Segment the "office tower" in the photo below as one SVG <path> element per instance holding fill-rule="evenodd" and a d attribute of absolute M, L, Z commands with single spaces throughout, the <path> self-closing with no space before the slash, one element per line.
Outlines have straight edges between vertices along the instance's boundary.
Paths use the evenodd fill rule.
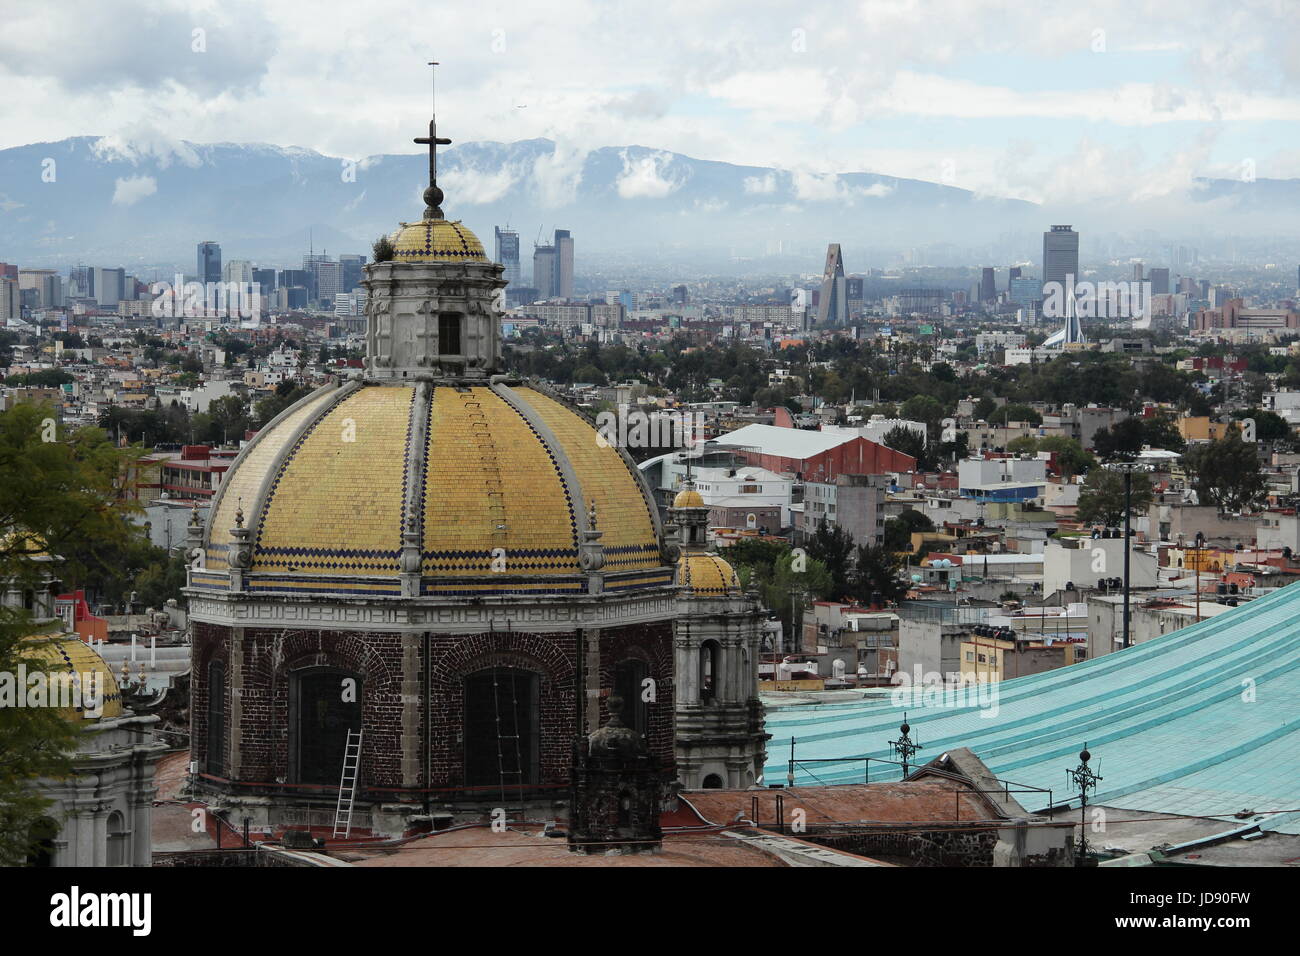
<path fill-rule="evenodd" d="M 817 321 L 820 326 L 829 323 L 841 325 L 847 321 L 847 296 L 846 281 L 840 243 L 830 243 L 827 250 L 823 279 L 819 296 Z"/>
<path fill-rule="evenodd" d="M 21 298 L 18 280 L 0 272 L 0 326 L 10 319 L 18 320 L 21 316 Z"/>
<path fill-rule="evenodd" d="M 23 269 L 18 271 L 18 285 L 20 290 L 29 289 L 36 291 L 38 308 L 58 308 L 64 305 L 62 277 L 53 269 Z"/>
<path fill-rule="evenodd" d="M 1208 299 L 1210 287 L 1210 281 L 1202 279 L 1197 282 L 1199 298 L 1203 300 Z"/>
<path fill-rule="evenodd" d="M 124 269 L 120 268 L 113 269 L 95 268 L 94 273 L 95 301 L 102 307 L 116 307 L 119 301 L 123 298 L 125 278 Z"/>
<path fill-rule="evenodd" d="M 1195 278 L 1183 276 L 1178 279 L 1177 288 L 1178 293 L 1183 294 L 1195 295 L 1197 292 L 1197 286 Z"/>
<path fill-rule="evenodd" d="M 253 269 L 253 282 L 258 288 L 259 293 L 264 296 L 269 296 L 276 288 L 276 273 L 274 269 Z"/>
<path fill-rule="evenodd" d="M 0 278 L 6 278 L 17 279 L 19 271 L 18 265 L 0 262 Z"/>
<path fill-rule="evenodd" d="M 534 254 L 533 267 L 533 284 L 537 289 L 539 300 L 546 300 L 554 297 L 558 294 L 555 281 L 556 259 L 556 249 L 554 245 L 536 245 Z"/>
<path fill-rule="evenodd" d="M 495 260 L 504 267 L 503 277 L 509 285 L 519 285 L 522 280 L 520 268 L 520 252 L 519 237 L 517 231 L 495 227 Z"/>
<path fill-rule="evenodd" d="M 555 263 L 554 294 L 563 299 L 572 299 L 574 294 L 574 246 L 570 230 L 556 229 L 554 233 Z"/>
<path fill-rule="evenodd" d="M 66 288 L 66 294 L 68 298 L 88 298 L 93 297 L 93 268 L 78 266 L 70 269 L 68 282 Z"/>
<path fill-rule="evenodd" d="M 1059 283 L 1062 288 L 1077 281 L 1079 260 L 1079 234 L 1069 225 L 1052 225 L 1050 231 L 1043 233 L 1043 282 L 1045 299 L 1047 283 Z"/>
<path fill-rule="evenodd" d="M 134 301 L 138 298 L 137 291 L 137 281 L 135 275 L 124 275 L 121 298 L 123 300 L 130 301 Z"/>
<path fill-rule="evenodd" d="M 332 301 L 334 297 L 342 291 L 342 271 L 340 263 L 332 260 L 315 262 L 316 297 L 319 302 Z"/>
<path fill-rule="evenodd" d="M 995 276 L 993 267 L 984 267 L 982 271 L 980 290 L 980 302 L 987 303 L 995 302 L 997 297 L 996 293 Z"/>
<path fill-rule="evenodd" d="M 363 268 L 367 260 L 366 255 L 339 255 L 339 264 L 341 271 L 341 291 L 350 292 L 360 287 L 360 283 L 364 276 Z"/>
<path fill-rule="evenodd" d="M 1022 278 L 1022 267 L 1018 266 L 1013 266 L 1009 268 L 1009 274 L 1008 283 L 1012 280 Z"/>
<path fill-rule="evenodd" d="M 863 276 L 847 276 L 846 281 L 846 308 L 850 316 L 861 311 L 864 305 L 865 282 Z M 778 294 L 777 299 L 789 299 L 789 293 L 787 289 L 784 295 Z"/>
<path fill-rule="evenodd" d="M 1143 263 L 1135 263 L 1133 269 L 1133 275 L 1132 277 L 1134 281 L 1142 281 L 1144 278 L 1144 268 Z"/>
<path fill-rule="evenodd" d="M 1169 294 L 1170 290 L 1170 270 L 1167 268 L 1152 268 L 1150 271 L 1150 278 L 1152 286 L 1151 291 L 1152 295 L 1160 295 Z"/>
<path fill-rule="evenodd" d="M 199 242 L 197 253 L 197 277 L 200 282 L 221 282 L 222 270 L 221 249 L 218 243 L 213 241 Z"/>
<path fill-rule="evenodd" d="M 224 263 L 222 281 L 227 282 L 246 283 L 251 284 L 253 280 L 253 264 L 247 260 L 230 260 Z"/>

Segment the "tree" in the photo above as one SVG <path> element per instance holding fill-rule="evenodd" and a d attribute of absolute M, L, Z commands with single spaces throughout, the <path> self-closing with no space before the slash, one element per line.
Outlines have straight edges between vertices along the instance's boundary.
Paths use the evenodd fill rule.
<path fill-rule="evenodd" d="M 881 444 L 914 458 L 920 468 L 927 457 L 926 453 L 925 440 L 918 432 L 900 425 L 892 428 L 883 435 Z"/>
<path fill-rule="evenodd" d="M 895 554 L 884 546 L 868 544 L 857 547 L 855 558 L 856 571 L 854 581 L 854 594 L 860 601 L 869 602 L 877 595 L 884 601 L 896 601 L 906 593 L 907 585 L 899 577 L 900 562 Z"/>
<path fill-rule="evenodd" d="M 1145 440 L 1145 432 L 1141 419 L 1131 417 L 1122 420 L 1107 428 L 1100 429 L 1093 435 L 1092 444 L 1095 454 L 1102 459 L 1130 459 L 1136 456 L 1141 450 Z"/>
<path fill-rule="evenodd" d="M 1268 482 L 1261 468 L 1257 448 L 1254 443 L 1244 442 L 1236 429 L 1230 429 L 1223 439 L 1190 447 L 1184 455 L 1184 467 L 1201 504 L 1214 504 L 1220 511 L 1237 513 L 1255 510 L 1266 502 L 1268 494 Z"/>
<path fill-rule="evenodd" d="M 767 607 L 782 618 L 789 627 L 787 639 L 792 647 L 797 646 L 803 607 L 806 601 L 828 598 L 833 592 L 832 577 L 825 565 L 817 559 L 805 556 L 800 557 L 802 571 L 795 570 L 795 553 L 791 551 L 785 553 L 774 565 L 772 582 L 763 587 L 763 598 Z"/>
<path fill-rule="evenodd" d="M 941 436 L 941 425 L 945 410 L 943 404 L 929 394 L 917 394 L 903 402 L 900 408 L 900 416 L 906 420 L 921 421 L 927 425 L 927 436 L 938 440 Z"/>
<path fill-rule="evenodd" d="M 99 428 L 84 428 L 70 434 L 56 429 L 54 412 L 46 406 L 20 404 L 0 414 L 0 585 L 21 589 L 40 586 L 49 564 L 35 559 L 37 553 L 65 557 L 64 574 L 76 575 L 81 569 L 79 560 L 67 556 L 86 541 L 111 542 L 123 540 L 131 533 L 125 518 L 129 505 L 119 496 L 117 482 L 132 452 L 117 449 Z M 0 707 L 0 866 L 20 865 L 34 847 L 36 827 L 49 803 L 31 784 L 38 778 L 57 779 L 66 774 L 79 729 L 52 707 Z M 20 663 L 32 667 L 33 655 L 47 656 L 33 636 L 49 629 L 35 625 L 28 610 L 0 604 L 0 673 L 16 674 Z"/>
<path fill-rule="evenodd" d="M 1102 467 L 1095 467 L 1090 470 L 1080 492 L 1076 515 L 1084 523 L 1098 523 L 1113 527 L 1123 524 L 1125 509 L 1125 477 L 1122 473 Z M 1147 474 L 1136 472 L 1131 477 L 1130 514 L 1144 513 L 1152 502 L 1152 487 Z"/>
<path fill-rule="evenodd" d="M 849 593 L 851 582 L 851 565 L 853 550 L 853 541 L 851 536 L 837 525 L 832 527 L 824 518 L 819 523 L 814 534 L 807 542 L 806 550 L 809 557 L 820 562 L 830 574 L 832 584 L 831 595 L 836 598 L 840 598 Z"/>
<path fill-rule="evenodd" d="M 1257 408 L 1252 408 L 1239 412 L 1234 412 L 1232 417 L 1242 419 L 1252 419 L 1255 423 L 1255 439 L 1259 442 L 1265 443 L 1276 442 L 1290 442 L 1293 436 L 1290 426 L 1284 418 L 1274 412 Z"/>
<path fill-rule="evenodd" d="M 1060 435 L 1056 436 L 1047 436 L 1037 440 L 1037 451 L 1055 452 L 1056 456 L 1056 465 L 1062 477 L 1067 478 L 1091 470 L 1096 463 L 1095 458 L 1085 450 L 1077 440 Z"/>
<path fill-rule="evenodd" d="M 1004 424 L 1010 422 L 1022 422 L 1037 426 L 1042 424 L 1042 418 L 1041 414 L 1029 406 L 1022 404 L 1008 404 L 993 412 L 988 419 L 990 424 Z"/>
<path fill-rule="evenodd" d="M 920 512 L 908 509 L 896 517 L 888 519 L 884 524 L 882 547 L 891 552 L 912 552 L 911 535 L 917 532 L 928 532 L 934 530 L 934 524 L 928 517 Z"/>

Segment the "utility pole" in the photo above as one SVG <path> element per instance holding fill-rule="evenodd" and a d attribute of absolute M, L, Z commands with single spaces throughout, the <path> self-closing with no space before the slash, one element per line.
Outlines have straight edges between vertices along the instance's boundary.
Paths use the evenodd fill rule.
<path fill-rule="evenodd" d="M 1134 472 L 1147 472 L 1148 466 L 1136 462 L 1127 461 L 1111 463 L 1104 467 L 1123 474 L 1125 494 L 1124 500 L 1123 559 L 1123 633 L 1122 648 L 1131 647 L 1131 635 L 1130 628 L 1131 614 L 1130 610 L 1131 504 L 1132 476 Z"/>

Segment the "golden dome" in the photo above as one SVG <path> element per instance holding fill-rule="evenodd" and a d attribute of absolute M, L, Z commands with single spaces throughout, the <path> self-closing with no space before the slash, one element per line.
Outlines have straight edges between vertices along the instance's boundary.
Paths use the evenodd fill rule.
<path fill-rule="evenodd" d="M 394 261 L 409 262 L 441 262 L 490 261 L 480 240 L 459 221 L 447 221 L 443 219 L 425 219 L 412 223 L 401 223 L 399 229 L 390 235 L 394 250 Z"/>
<path fill-rule="evenodd" d="M 43 668 L 49 676 L 70 674 L 76 687 L 86 687 L 86 676 L 94 672 L 95 690 L 102 694 L 101 713 L 97 718 L 85 718 L 83 703 L 73 692 L 72 686 L 65 692 L 71 696 L 62 698 L 67 705 L 56 707 L 62 715 L 71 720 L 100 720 L 121 717 L 123 713 L 122 698 L 119 686 L 108 665 L 98 653 L 75 634 L 55 633 L 33 636 L 25 639 L 24 656 L 34 664 Z M 58 703 L 63 689 L 47 682 L 48 701 Z"/>
<path fill-rule="evenodd" d="M 705 553 L 685 553 L 678 559 L 676 573 L 676 583 L 699 594 L 716 595 L 740 593 L 740 582 L 735 571 L 729 563 L 716 555 Z"/>
<path fill-rule="evenodd" d="M 695 508 L 706 507 L 704 500 L 698 491 L 693 488 L 685 488 L 679 492 L 674 499 L 673 507 L 678 509 L 685 508 Z"/>
<path fill-rule="evenodd" d="M 661 558 L 653 502 L 633 464 L 615 447 L 599 442 L 595 427 L 576 411 L 539 390 L 525 386 L 350 383 L 324 387 L 296 404 L 262 430 L 241 454 L 220 486 L 206 540 L 205 569 L 191 575 L 194 587 L 225 589 L 237 513 L 242 503 L 250 555 L 244 585 L 250 592 L 400 595 L 404 533 L 418 532 L 420 593 L 470 596 L 545 591 L 581 593 L 586 586 L 578 555 L 590 505 L 595 502 L 607 590 L 670 585 L 672 572 Z"/>

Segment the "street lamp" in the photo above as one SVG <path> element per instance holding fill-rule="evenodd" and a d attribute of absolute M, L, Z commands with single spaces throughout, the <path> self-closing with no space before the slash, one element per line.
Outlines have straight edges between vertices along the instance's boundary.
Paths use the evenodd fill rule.
<path fill-rule="evenodd" d="M 1122 461 L 1107 464 L 1103 467 L 1124 474 L 1125 499 L 1124 508 L 1123 556 L 1123 638 L 1122 647 L 1126 648 L 1130 646 L 1130 557 L 1131 545 L 1130 538 L 1132 474 L 1136 472 L 1143 473 L 1151 470 L 1150 465 L 1129 461 Z"/>

